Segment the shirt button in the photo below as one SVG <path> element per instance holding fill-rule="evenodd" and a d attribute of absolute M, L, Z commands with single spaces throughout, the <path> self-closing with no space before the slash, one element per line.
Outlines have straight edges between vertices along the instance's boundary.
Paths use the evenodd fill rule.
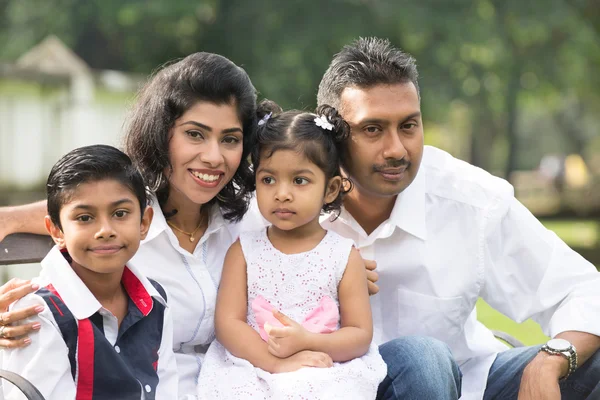
<path fill-rule="evenodd" d="M 150 385 L 146 385 L 145 388 L 146 392 L 149 393 L 151 392 L 151 388 Z"/>
<path fill-rule="evenodd" d="M 120 353 L 120 347 L 117 345 L 114 347 L 116 352 L 119 353 Z"/>

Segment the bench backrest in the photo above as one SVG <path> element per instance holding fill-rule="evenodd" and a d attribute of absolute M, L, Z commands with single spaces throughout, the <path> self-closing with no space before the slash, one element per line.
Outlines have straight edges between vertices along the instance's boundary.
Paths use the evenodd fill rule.
<path fill-rule="evenodd" d="M 54 243 L 49 236 L 19 233 L 7 236 L 0 244 L 0 265 L 32 263 L 41 261 L 46 255 L 52 247 Z"/>

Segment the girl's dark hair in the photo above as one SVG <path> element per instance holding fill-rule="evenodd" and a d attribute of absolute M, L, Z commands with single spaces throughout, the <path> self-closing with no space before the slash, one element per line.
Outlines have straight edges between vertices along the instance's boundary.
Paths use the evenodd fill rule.
<path fill-rule="evenodd" d="M 239 221 L 247 210 L 249 197 L 254 189 L 254 178 L 248 161 L 251 139 L 256 128 L 256 92 L 246 72 L 228 59 L 216 54 L 200 52 L 191 55 L 158 71 L 142 89 L 129 117 L 124 142 L 124 149 L 141 172 L 150 190 L 155 193 L 161 208 L 165 205 L 169 195 L 169 182 L 163 171 L 171 166 L 168 152 L 170 137 L 170 131 L 175 121 L 194 105 L 201 101 L 213 103 L 219 105 L 228 104 L 235 105 L 244 132 L 243 151 L 240 166 L 230 182 L 208 204 L 218 203 L 224 218 L 230 221 Z"/>
<path fill-rule="evenodd" d="M 104 180 L 116 180 L 129 189 L 136 197 L 139 203 L 142 217 L 147 203 L 147 195 L 143 179 L 139 172 L 133 165 L 129 157 L 121 151 L 111 146 L 105 145 L 93 145 L 75 149 L 63 156 L 52 168 L 46 183 L 48 213 L 54 225 L 62 230 L 60 219 L 60 211 L 65 204 L 70 201 L 73 191 L 82 184 Z"/>
<path fill-rule="evenodd" d="M 343 145 L 350 133 L 350 127 L 341 117 L 335 108 L 327 105 L 322 105 L 317 108 L 314 114 L 296 110 L 283 112 L 277 104 L 268 100 L 264 100 L 258 105 L 257 114 L 259 124 L 256 134 L 256 138 L 251 154 L 254 171 L 257 171 L 261 160 L 261 155 L 266 158 L 271 157 L 277 150 L 292 150 L 300 152 L 324 172 L 326 181 L 336 176 L 342 177 L 340 167 Z M 339 213 L 341 208 L 343 195 L 351 190 L 351 182 L 344 178 L 345 183 L 334 201 L 323 206 L 323 211 Z M 333 126 L 332 131 L 316 125 L 315 118 L 325 116 Z"/>

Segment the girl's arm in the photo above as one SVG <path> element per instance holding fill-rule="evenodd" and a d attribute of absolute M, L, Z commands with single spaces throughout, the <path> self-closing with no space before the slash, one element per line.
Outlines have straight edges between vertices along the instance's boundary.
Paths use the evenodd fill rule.
<path fill-rule="evenodd" d="M 336 362 L 344 362 L 364 355 L 368 350 L 372 340 L 373 330 L 365 265 L 358 251 L 352 248 L 346 268 L 338 289 L 338 297 L 340 305 L 341 327 L 338 331 L 327 334 L 311 333 L 295 322 L 290 320 L 282 314 L 275 312 L 274 315 L 286 326 L 282 328 L 271 327 L 269 333 L 269 352 L 279 356 L 285 356 L 301 349 L 327 353 Z"/>
<path fill-rule="evenodd" d="M 293 371 L 305 366 L 324 367 L 330 366 L 331 361 L 327 355 L 313 352 L 302 352 L 287 358 L 279 358 L 269 353 L 267 343 L 263 341 L 259 334 L 247 322 L 247 281 L 246 264 L 239 239 L 230 248 L 225 258 L 221 281 L 218 293 L 215 315 L 215 327 L 217 340 L 234 356 L 245 359 L 255 366 L 271 373 Z"/>

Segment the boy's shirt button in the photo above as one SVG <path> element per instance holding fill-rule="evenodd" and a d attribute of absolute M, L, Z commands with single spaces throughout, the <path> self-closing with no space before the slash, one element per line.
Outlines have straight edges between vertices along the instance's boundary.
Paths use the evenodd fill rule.
<path fill-rule="evenodd" d="M 146 392 L 149 393 L 151 392 L 151 388 L 150 385 L 146 385 L 145 388 Z"/>
<path fill-rule="evenodd" d="M 116 352 L 119 353 L 120 353 L 120 347 L 117 345 L 114 347 Z"/>

